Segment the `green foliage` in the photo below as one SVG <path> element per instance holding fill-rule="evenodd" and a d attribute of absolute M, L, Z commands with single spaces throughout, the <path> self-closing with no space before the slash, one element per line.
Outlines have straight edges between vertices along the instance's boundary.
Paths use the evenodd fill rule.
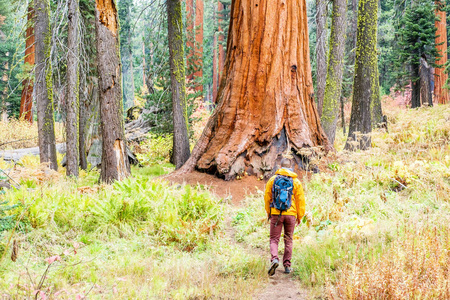
<path fill-rule="evenodd" d="M 425 56 L 430 64 L 435 66 L 435 61 L 438 54 L 436 50 L 435 37 L 436 28 L 435 23 L 436 18 L 435 13 L 435 6 L 434 1 L 428 0 L 423 0 L 406 7 L 403 13 L 399 18 L 398 25 L 398 45 L 394 51 L 394 55 L 399 58 L 395 61 L 397 69 L 397 79 L 401 87 L 408 84 L 409 80 L 419 80 L 405 67 L 408 65 L 415 69 L 420 65 L 420 57 Z"/>
<path fill-rule="evenodd" d="M 0 1 L 0 111 L 5 109 L 10 116 L 18 117 L 19 115 L 22 86 L 22 80 L 28 76 L 29 67 L 19 63 L 23 60 L 23 52 L 24 44 L 19 37 L 20 33 L 20 25 L 27 20 L 18 20 L 16 14 L 24 14 L 23 10 L 24 6 L 17 3 L 11 3 L 8 1 Z"/>

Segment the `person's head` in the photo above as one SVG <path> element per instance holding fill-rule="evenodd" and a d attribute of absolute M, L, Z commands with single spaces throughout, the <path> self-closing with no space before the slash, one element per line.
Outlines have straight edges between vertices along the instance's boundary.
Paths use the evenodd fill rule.
<path fill-rule="evenodd" d="M 288 158 L 282 158 L 281 163 L 281 167 L 284 168 L 291 168 L 292 163 L 290 159 Z"/>

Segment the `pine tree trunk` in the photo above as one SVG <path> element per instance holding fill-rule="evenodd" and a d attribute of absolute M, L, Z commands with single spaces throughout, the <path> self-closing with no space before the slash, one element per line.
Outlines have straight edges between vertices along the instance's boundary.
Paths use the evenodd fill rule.
<path fill-rule="evenodd" d="M 375 74 L 376 79 L 374 83 L 374 92 L 371 104 L 371 119 L 372 127 L 380 127 L 382 123 L 385 123 L 383 116 L 381 101 L 379 83 L 379 72 L 378 67 L 377 65 L 376 72 L 376 76 Z M 387 128 L 387 124 L 383 125 Z"/>
<path fill-rule="evenodd" d="M 377 53 L 376 49 L 377 43 L 377 22 L 378 0 L 360 0 L 358 8 L 358 19 L 357 42 L 355 64 L 355 73 L 353 87 L 353 96 L 351 118 L 349 128 L 349 133 L 345 149 L 350 150 L 360 149 L 364 150 L 371 147 L 371 139 L 370 135 L 372 127 L 371 124 L 372 103 L 375 97 L 379 97 L 378 82 L 378 78 Z"/>
<path fill-rule="evenodd" d="M 40 156 L 40 163 L 49 163 L 49 167 L 55 170 L 57 169 L 56 147 L 54 127 L 53 104 L 52 72 L 50 59 L 51 43 L 51 32 L 49 20 L 50 14 L 50 7 L 49 0 L 34 0 L 36 20 L 35 25 L 35 56 L 36 60 L 35 75 L 36 84 L 35 85 L 35 91 L 37 107 L 38 133 Z"/>
<path fill-rule="evenodd" d="M 96 11 L 97 55 L 97 60 L 99 80 L 99 91 L 101 124 L 102 140 L 103 144 L 102 149 L 101 178 L 103 182 L 111 183 L 115 180 L 122 180 L 130 175 L 130 167 L 126 151 L 123 118 L 122 90 L 121 85 L 121 72 L 119 42 L 118 31 L 118 19 L 116 7 L 114 0 L 96 0 Z"/>
<path fill-rule="evenodd" d="M 174 133 L 173 136 L 173 157 L 174 163 L 177 169 L 181 167 L 188 159 L 190 155 L 190 148 L 187 128 L 188 124 L 186 102 L 185 71 L 183 41 L 183 28 L 181 8 L 181 4 L 180 0 L 167 0 L 168 28 L 168 32 L 171 74 L 172 104 Z"/>
<path fill-rule="evenodd" d="M 28 6 L 27 23 L 25 49 L 25 54 L 24 63 L 33 68 L 35 64 L 35 47 L 34 24 L 34 9 L 31 1 Z M 20 113 L 20 117 L 29 122 L 32 123 L 33 119 L 32 111 L 33 89 L 33 82 L 31 78 L 29 78 L 23 81 L 23 88 L 21 98 Z"/>
<path fill-rule="evenodd" d="M 420 107 L 421 103 L 420 98 L 420 64 L 416 63 L 412 63 L 411 66 L 411 86 L 412 90 L 411 101 L 411 108 L 416 108 Z"/>
<path fill-rule="evenodd" d="M 134 106 L 134 89 L 135 91 L 133 68 L 132 38 L 131 26 L 132 24 L 131 17 L 131 9 L 133 4 L 133 0 L 120 0 L 119 3 L 120 32 L 120 50 L 122 66 L 122 73 L 123 99 L 125 110 L 133 106 Z"/>
<path fill-rule="evenodd" d="M 329 49 L 327 72 L 325 92 L 323 102 L 323 110 L 321 118 L 321 123 L 330 143 L 334 143 L 339 112 L 339 104 L 342 88 L 342 82 L 345 42 L 345 37 L 347 17 L 347 0 L 333 0 L 332 24 L 329 45 Z"/>
<path fill-rule="evenodd" d="M 424 105 L 433 106 L 432 96 L 431 79 L 431 68 L 424 57 L 420 57 L 420 94 L 421 104 Z"/>
<path fill-rule="evenodd" d="M 324 0 L 316 0 L 316 7 L 317 11 L 316 16 L 316 35 L 317 39 L 316 48 L 316 63 L 317 69 L 316 74 L 316 78 L 317 94 L 316 92 L 318 113 L 320 117 L 322 116 L 323 100 L 325 92 L 327 69 L 326 38 L 327 40 L 327 22 L 328 8 L 327 10 L 328 1 Z"/>
<path fill-rule="evenodd" d="M 437 51 L 441 57 L 437 59 L 436 64 L 439 66 L 435 68 L 435 72 L 434 76 L 435 80 L 434 85 L 435 102 L 441 104 L 445 104 L 449 102 L 450 98 L 448 89 L 444 88 L 448 78 L 448 74 L 444 72 L 447 61 L 447 31 L 446 12 L 444 6 L 441 1 L 437 0 L 436 3 L 437 8 L 436 13 L 438 19 L 434 22 L 437 29 L 436 34 L 436 45 Z"/>
<path fill-rule="evenodd" d="M 80 42 L 78 30 L 79 22 L 79 5 L 78 0 L 69 0 L 68 19 L 68 45 L 67 68 L 67 91 L 66 104 L 67 108 L 66 125 L 66 151 L 67 165 L 66 170 L 67 176 L 73 176 L 78 177 L 79 163 L 79 44 Z"/>
<path fill-rule="evenodd" d="M 307 22 L 306 1 L 263 0 L 254 6 L 250 0 L 234 0 L 231 7 L 231 19 L 227 47 L 227 56 L 225 66 L 218 93 L 218 106 L 209 120 L 189 160 L 179 173 L 189 172 L 195 168 L 223 177 L 228 180 L 245 172 L 250 174 L 269 176 L 278 166 L 283 153 L 292 153 L 298 164 L 307 159 L 304 149 L 315 151 L 311 147 L 324 146 L 328 151 L 331 147 L 321 127 L 313 97 Z"/>

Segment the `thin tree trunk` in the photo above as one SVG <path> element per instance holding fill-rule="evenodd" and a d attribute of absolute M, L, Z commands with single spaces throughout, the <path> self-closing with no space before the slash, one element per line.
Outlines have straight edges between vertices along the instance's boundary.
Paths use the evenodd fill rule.
<path fill-rule="evenodd" d="M 420 57 L 420 84 L 421 104 L 424 105 L 433 106 L 432 96 L 431 79 L 431 68 L 424 57 Z"/>
<path fill-rule="evenodd" d="M 378 0 L 366 0 L 359 2 L 358 11 L 358 20 L 357 41 L 355 65 L 355 73 L 353 87 L 353 96 L 351 118 L 349 128 L 349 133 L 345 149 L 350 150 L 360 149 L 364 150 L 371 147 L 371 139 L 370 134 L 372 129 L 371 122 L 371 104 L 375 97 L 379 97 L 379 92 L 377 83 L 378 79 L 377 53 L 376 49 L 377 43 L 377 22 Z"/>
<path fill-rule="evenodd" d="M 448 79 L 448 74 L 444 72 L 447 61 L 447 30 L 446 13 L 444 5 L 441 1 L 437 0 L 436 3 L 436 14 L 438 18 L 435 22 L 435 25 L 437 29 L 436 34 L 436 45 L 437 51 L 441 57 L 437 58 L 436 64 L 438 65 L 435 69 L 435 79 L 434 86 L 435 102 L 441 104 L 445 104 L 449 102 L 450 98 L 449 91 L 444 87 Z"/>
<path fill-rule="evenodd" d="M 183 28 L 181 8 L 181 0 L 167 0 L 168 27 L 168 32 L 171 74 L 172 103 L 174 132 L 173 137 L 173 157 L 174 163 L 177 169 L 181 167 L 188 159 L 190 155 L 190 150 L 188 134 L 188 121 L 186 103 L 185 74 L 184 54 L 183 43 Z"/>
<path fill-rule="evenodd" d="M 297 163 L 308 159 L 304 149 L 319 146 L 332 149 L 321 127 L 313 97 L 307 22 L 306 1 L 260 0 L 256 6 L 251 0 L 234 0 L 231 7 L 231 20 L 228 38 L 226 62 L 218 93 L 218 106 L 209 120 L 189 160 L 178 173 L 191 172 L 195 167 L 226 179 L 232 179 L 244 173 L 268 176 L 276 169 L 283 154 L 292 153 Z M 252 30 L 242 30 L 247 27 Z"/>
<path fill-rule="evenodd" d="M 421 103 L 420 98 L 420 64 L 414 62 L 411 66 L 411 78 L 412 76 L 411 83 L 412 92 L 411 99 L 411 108 L 416 108 L 420 107 Z"/>
<path fill-rule="evenodd" d="M 204 31 L 203 29 L 203 25 L 204 5 L 203 0 L 196 0 L 195 17 L 195 51 L 197 59 L 196 64 L 196 69 L 197 71 L 193 74 L 198 82 L 196 82 L 195 89 L 198 93 L 203 91 L 203 85 L 202 81 L 203 75 L 203 35 Z"/>
<path fill-rule="evenodd" d="M 219 81 L 220 83 L 220 78 L 224 69 L 225 59 L 226 59 L 225 52 L 223 44 L 225 40 L 223 29 L 220 25 L 220 19 L 219 17 L 218 38 L 218 51 L 219 77 Z M 224 5 L 219 1 L 218 2 L 218 8 L 217 13 L 220 14 L 218 15 L 223 14 L 224 9 Z"/>
<path fill-rule="evenodd" d="M 316 63 L 317 69 L 316 74 L 317 94 L 316 92 L 318 113 L 320 117 L 322 116 L 323 100 L 325 92 L 326 81 L 327 73 L 327 56 L 326 51 L 327 29 L 327 22 L 328 8 L 327 10 L 328 0 L 316 0 L 316 7 L 317 11 L 316 18 L 316 34 L 317 38 L 316 49 Z"/>
<path fill-rule="evenodd" d="M 25 59 L 24 60 L 25 64 L 30 68 L 34 67 L 35 63 L 35 47 L 34 24 L 34 8 L 31 1 L 28 6 L 26 38 Z M 23 88 L 21 98 L 20 113 L 20 117 L 29 122 L 32 123 L 33 119 L 32 112 L 33 88 L 33 79 L 29 78 L 23 81 Z"/>
<path fill-rule="evenodd" d="M 338 117 L 339 113 L 339 101 L 341 96 L 342 86 L 342 81 L 345 44 L 345 37 L 347 17 L 347 0 L 333 0 L 332 25 L 330 39 L 326 82 L 325 93 L 323 101 L 323 110 L 321 118 L 321 123 L 330 143 L 334 143 Z"/>
<path fill-rule="evenodd" d="M 132 36 L 131 27 L 132 23 L 131 18 L 131 9 L 133 4 L 133 0 L 120 0 L 119 3 L 120 32 L 120 50 L 122 66 L 122 73 L 123 99 L 125 110 L 133 106 L 134 106 L 134 95 L 135 87 L 134 83 L 133 64 L 132 41 Z"/>
<path fill-rule="evenodd" d="M 102 149 L 101 178 L 103 182 L 111 183 L 115 180 L 122 180 L 130 175 L 130 166 L 126 152 L 126 148 L 124 130 L 121 79 L 120 56 L 118 32 L 118 21 L 117 12 L 114 0 L 96 0 L 96 13 L 97 53 L 97 60 L 99 80 L 99 91 L 101 124 L 102 140 L 103 144 Z"/>
<path fill-rule="evenodd" d="M 78 177 L 79 165 L 79 42 L 80 42 L 78 29 L 79 23 L 79 5 L 78 0 L 69 0 L 68 19 L 68 46 L 67 69 L 67 90 L 66 105 L 67 109 L 66 124 L 66 151 L 67 165 L 66 170 L 67 176 L 73 176 Z"/>
<path fill-rule="evenodd" d="M 35 71 L 35 91 L 37 106 L 38 132 L 40 155 L 40 163 L 49 163 L 49 167 L 55 170 L 57 169 L 56 147 L 54 126 L 52 72 L 50 59 L 51 41 L 51 32 L 49 20 L 50 14 L 50 7 L 49 0 L 34 0 L 36 17 L 35 30 L 35 40 L 36 38 L 35 51 L 36 64 Z"/>

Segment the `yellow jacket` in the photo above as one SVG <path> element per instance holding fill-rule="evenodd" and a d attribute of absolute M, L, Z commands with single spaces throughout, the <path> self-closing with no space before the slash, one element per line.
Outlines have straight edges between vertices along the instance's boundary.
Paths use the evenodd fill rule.
<path fill-rule="evenodd" d="M 266 185 L 265 194 L 265 209 L 268 214 L 275 215 L 279 215 L 280 211 L 275 208 L 269 206 L 272 201 L 272 188 L 276 175 L 282 175 L 292 177 L 294 186 L 293 189 L 293 199 L 291 207 L 287 211 L 283 211 L 281 215 L 289 215 L 296 216 L 297 220 L 299 220 L 304 216 L 305 212 L 305 200 L 303 188 L 300 182 L 297 177 L 297 174 L 289 170 L 284 168 L 280 168 L 269 180 Z"/>

